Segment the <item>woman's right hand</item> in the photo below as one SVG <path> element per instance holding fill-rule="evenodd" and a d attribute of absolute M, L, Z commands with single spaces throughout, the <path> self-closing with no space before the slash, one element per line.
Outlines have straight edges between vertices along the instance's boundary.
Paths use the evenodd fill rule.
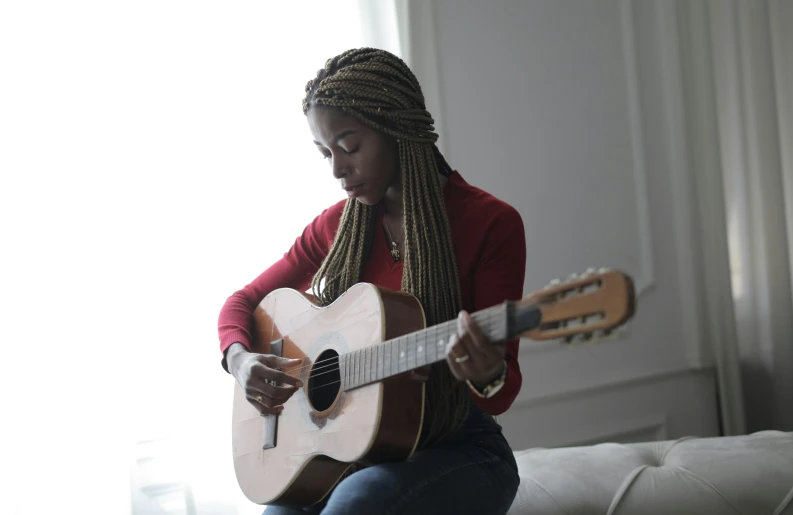
<path fill-rule="evenodd" d="M 235 378 L 242 388 L 249 402 L 263 415 L 270 415 L 279 414 L 283 409 L 283 404 L 304 384 L 298 378 L 281 371 L 281 367 L 295 366 L 300 365 L 304 360 L 284 358 L 268 354 L 262 354 L 250 352 L 240 343 L 235 343 L 229 347 L 226 357 L 229 372 Z M 275 386 L 268 381 L 278 382 L 279 386 Z"/>

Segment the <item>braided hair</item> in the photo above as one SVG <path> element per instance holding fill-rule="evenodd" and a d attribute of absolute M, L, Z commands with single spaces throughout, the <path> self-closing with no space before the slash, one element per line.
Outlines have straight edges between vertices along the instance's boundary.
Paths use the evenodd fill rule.
<path fill-rule="evenodd" d="M 435 325 L 455 318 L 462 308 L 460 283 L 439 175 L 449 176 L 453 172 L 435 144 L 439 136 L 434 131 L 434 120 L 426 110 L 423 94 L 415 76 L 401 59 L 386 51 L 371 48 L 352 49 L 328 60 L 315 78 L 307 83 L 303 103 L 304 115 L 313 105 L 337 108 L 366 125 L 395 139 L 397 143 L 401 178 L 405 234 L 403 275 L 400 289 L 417 297 L 424 309 L 428 325 Z M 365 259 L 374 234 L 375 208 L 349 198 L 346 203 L 332 247 L 312 281 L 313 294 L 324 305 L 328 305 L 360 280 Z M 464 384 L 453 378 L 446 361 L 433 364 L 427 387 L 427 408 L 424 444 L 437 441 L 458 428 L 468 411 L 470 398 Z"/>

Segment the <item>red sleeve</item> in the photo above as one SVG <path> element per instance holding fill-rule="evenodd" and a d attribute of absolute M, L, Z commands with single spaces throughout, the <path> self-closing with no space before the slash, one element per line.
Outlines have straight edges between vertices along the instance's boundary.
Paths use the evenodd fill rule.
<path fill-rule="evenodd" d="M 502 303 L 506 300 L 520 300 L 523 296 L 526 260 L 526 248 L 524 226 L 520 215 L 512 206 L 508 206 L 490 220 L 482 248 L 482 256 L 474 273 L 474 304 L 477 311 Z M 505 384 L 493 397 L 486 400 L 471 393 L 474 404 L 484 411 L 492 415 L 498 415 L 508 410 L 520 391 L 522 380 L 518 359 L 519 338 L 506 342 L 506 356 L 507 372 Z"/>
<path fill-rule="evenodd" d="M 307 226 L 287 253 L 278 261 L 268 268 L 249 284 L 229 297 L 220 311 L 218 322 L 218 330 L 220 342 L 220 349 L 223 355 L 221 363 L 226 370 L 225 352 L 233 343 L 238 342 L 250 349 L 252 337 L 252 316 L 257 306 L 266 295 L 279 288 L 290 288 L 305 292 L 310 285 L 313 277 L 327 254 L 334 238 L 344 206 L 343 201 L 324 211 Z"/>

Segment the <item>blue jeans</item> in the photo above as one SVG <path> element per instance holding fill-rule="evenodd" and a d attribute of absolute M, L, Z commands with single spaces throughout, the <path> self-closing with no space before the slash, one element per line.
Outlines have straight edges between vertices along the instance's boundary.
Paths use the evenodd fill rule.
<path fill-rule="evenodd" d="M 519 485 L 516 462 L 509 446 L 501 433 L 501 428 L 492 418 L 471 404 L 471 412 L 460 430 L 435 446 L 418 451 L 407 461 L 375 465 L 358 471 L 345 478 L 322 503 L 303 510 L 271 506 L 264 511 L 264 515 L 385 515 L 408 514 L 413 515 L 464 514 L 505 514 L 513 501 Z"/>

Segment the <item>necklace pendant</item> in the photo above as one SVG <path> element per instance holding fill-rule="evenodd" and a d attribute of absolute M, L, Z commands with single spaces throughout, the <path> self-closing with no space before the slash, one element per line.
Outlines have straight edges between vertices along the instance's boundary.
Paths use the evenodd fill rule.
<path fill-rule="evenodd" d="M 399 261 L 401 259 L 399 250 L 398 250 L 396 242 L 392 242 L 392 249 L 390 252 L 395 262 Z"/>

